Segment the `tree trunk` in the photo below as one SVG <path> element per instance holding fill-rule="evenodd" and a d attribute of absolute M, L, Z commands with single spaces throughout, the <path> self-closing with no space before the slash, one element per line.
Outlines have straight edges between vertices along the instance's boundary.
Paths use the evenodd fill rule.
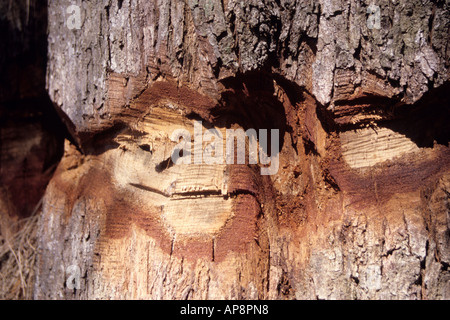
<path fill-rule="evenodd" d="M 449 124 L 450 10 L 448 1 L 314 1 L 310 0 L 210 1 L 203 0 L 105 1 L 76 2 L 65 0 L 48 3 L 48 32 L 47 91 L 69 131 L 71 142 L 65 141 L 64 154 L 46 190 L 39 213 L 36 278 L 33 298 L 47 299 L 450 299 L 450 175 Z M 257 133 L 256 152 L 252 153 L 253 139 L 245 141 L 244 163 L 239 163 L 242 152 L 230 137 L 231 129 Z M 262 161 L 268 154 L 270 163 Z"/>

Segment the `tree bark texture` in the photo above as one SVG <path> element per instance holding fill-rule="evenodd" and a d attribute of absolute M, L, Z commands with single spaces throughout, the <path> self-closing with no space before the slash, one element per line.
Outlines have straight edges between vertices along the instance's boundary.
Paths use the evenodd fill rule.
<path fill-rule="evenodd" d="M 38 228 L 38 250 L 34 297 L 41 299 L 450 299 L 450 170 L 449 129 L 450 5 L 449 1 L 395 0 L 390 1 L 322 0 L 238 1 L 234 0 L 70 1 L 48 1 L 48 20 L 46 89 L 70 135 L 64 146 L 64 154 L 43 195 Z M 177 143 L 169 139 L 174 130 L 183 128 L 195 135 L 195 123 L 202 121 L 203 132 L 213 128 L 225 137 L 226 129 L 279 129 L 279 169 L 275 175 L 260 175 L 260 164 L 172 164 L 171 151 Z M 73 4 L 80 9 L 80 26 L 73 28 L 68 20 L 76 18 L 67 8 Z"/>

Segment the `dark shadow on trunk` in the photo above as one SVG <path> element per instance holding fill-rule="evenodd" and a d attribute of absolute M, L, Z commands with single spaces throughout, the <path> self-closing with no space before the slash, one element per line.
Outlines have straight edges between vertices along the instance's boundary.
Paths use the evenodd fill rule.
<path fill-rule="evenodd" d="M 0 197 L 7 208 L 3 208 L 10 217 L 26 217 L 33 214 L 57 165 L 62 157 L 64 149 L 64 139 L 68 137 L 68 133 L 46 91 L 47 43 L 47 23 L 48 17 L 46 1 L 23 1 L 5 1 L 0 7 L 0 36 L 2 43 L 0 50 L 0 178 L 1 182 L 0 191 Z"/>

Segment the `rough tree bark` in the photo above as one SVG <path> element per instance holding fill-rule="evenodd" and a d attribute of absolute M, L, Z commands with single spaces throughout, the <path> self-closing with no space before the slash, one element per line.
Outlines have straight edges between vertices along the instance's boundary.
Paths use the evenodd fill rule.
<path fill-rule="evenodd" d="M 48 2 L 48 32 L 47 91 L 70 132 L 73 143 L 66 141 L 63 157 L 46 190 L 40 214 L 37 263 L 34 297 L 41 299 L 147 298 L 154 299 L 450 299 L 450 187 L 449 112 L 450 10 L 448 1 L 396 0 L 391 1 L 327 0 L 236 1 L 232 0 L 75 1 L 63 0 Z M 194 164 L 173 165 L 170 155 L 176 143 L 169 139 L 174 130 L 184 128 L 194 133 L 194 120 L 202 121 L 204 131 L 213 127 L 225 137 L 225 129 L 278 129 L 280 134 L 279 169 L 275 175 L 261 175 L 259 165 Z M 66 9 L 73 4 L 80 9 L 80 26 L 73 28 L 77 13 Z"/>

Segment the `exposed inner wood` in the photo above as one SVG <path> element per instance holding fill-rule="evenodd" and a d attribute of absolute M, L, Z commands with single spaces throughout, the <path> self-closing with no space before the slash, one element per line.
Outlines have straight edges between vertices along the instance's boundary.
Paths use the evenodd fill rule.
<path fill-rule="evenodd" d="M 373 128 L 359 129 L 352 131 L 346 131 L 340 134 L 340 137 L 343 157 L 350 167 L 355 169 L 366 168 L 373 166 L 379 163 L 399 157 L 406 153 L 413 153 L 419 151 L 419 147 L 406 136 L 386 128 Z"/>
<path fill-rule="evenodd" d="M 316 107 L 315 100 L 305 92 L 299 101 L 292 97 L 292 89 L 281 81 L 271 82 L 275 93 L 264 108 L 259 105 L 257 86 L 247 88 L 247 93 L 234 89 L 233 94 L 226 92 L 226 104 L 195 113 L 195 100 L 188 105 L 173 102 L 170 98 L 173 87 L 170 83 L 156 85 L 169 91 L 151 99 L 146 90 L 124 110 L 115 115 L 117 124 L 99 134 L 92 135 L 83 146 L 84 156 L 69 148 L 49 189 L 56 197 L 46 203 L 66 214 L 66 219 L 74 219 L 77 212 L 87 212 L 101 231 L 94 252 L 95 279 L 103 279 L 98 283 L 108 283 L 107 288 L 120 288 L 128 282 L 129 297 L 186 297 L 189 293 L 177 291 L 177 285 L 161 285 L 168 273 L 183 283 L 191 283 L 188 274 L 194 273 L 196 281 L 203 286 L 217 285 L 218 281 L 226 288 L 233 288 L 238 266 L 242 284 L 256 296 L 277 295 L 269 283 L 283 281 L 283 268 L 275 264 L 281 258 L 269 254 L 285 236 L 290 242 L 289 249 L 277 249 L 299 270 L 316 270 L 327 259 L 340 253 L 328 247 L 334 232 L 348 233 L 346 215 L 351 211 L 368 210 L 372 222 L 378 229 L 378 220 L 390 220 L 392 228 L 400 228 L 402 211 L 411 210 L 410 220 L 415 217 L 409 206 L 419 207 L 422 183 L 429 187 L 440 173 L 448 169 L 448 148 L 439 144 L 431 148 L 419 146 L 416 138 L 403 128 L 409 126 L 407 121 L 379 126 L 335 131 Z M 258 165 L 240 164 L 174 164 L 170 157 L 178 142 L 169 140 L 176 129 L 184 129 L 190 133 L 193 152 L 195 139 L 194 121 L 202 121 L 202 134 L 208 129 L 216 129 L 225 140 L 227 128 L 249 128 L 267 125 L 272 120 L 283 133 L 279 152 L 281 169 L 273 176 L 261 177 Z M 219 289 L 210 293 L 208 297 L 226 297 L 230 294 Z M 279 118 L 273 118 L 272 109 L 281 108 L 285 111 Z M 304 281 L 303 274 L 296 272 L 290 276 L 293 281 Z M 378 274 L 379 266 L 373 263 L 366 272 Z M 101 297 L 109 296 L 109 291 L 94 286 Z M 309 252 L 311 244 L 315 247 L 327 248 L 313 254 Z M 293 290 L 288 280 L 284 288 L 289 296 Z M 235 112 L 242 103 L 242 118 L 237 118 Z M 65 194 L 73 195 L 66 202 L 57 200 Z M 381 238 L 385 232 L 381 227 L 374 232 Z M 203 141 L 200 149 L 204 151 L 211 141 Z M 140 269 L 153 270 L 145 276 Z M 260 112 L 253 119 L 249 116 L 256 111 Z M 239 84 L 231 83 L 231 88 L 239 88 Z M 258 285 L 254 279 L 264 279 Z"/>

